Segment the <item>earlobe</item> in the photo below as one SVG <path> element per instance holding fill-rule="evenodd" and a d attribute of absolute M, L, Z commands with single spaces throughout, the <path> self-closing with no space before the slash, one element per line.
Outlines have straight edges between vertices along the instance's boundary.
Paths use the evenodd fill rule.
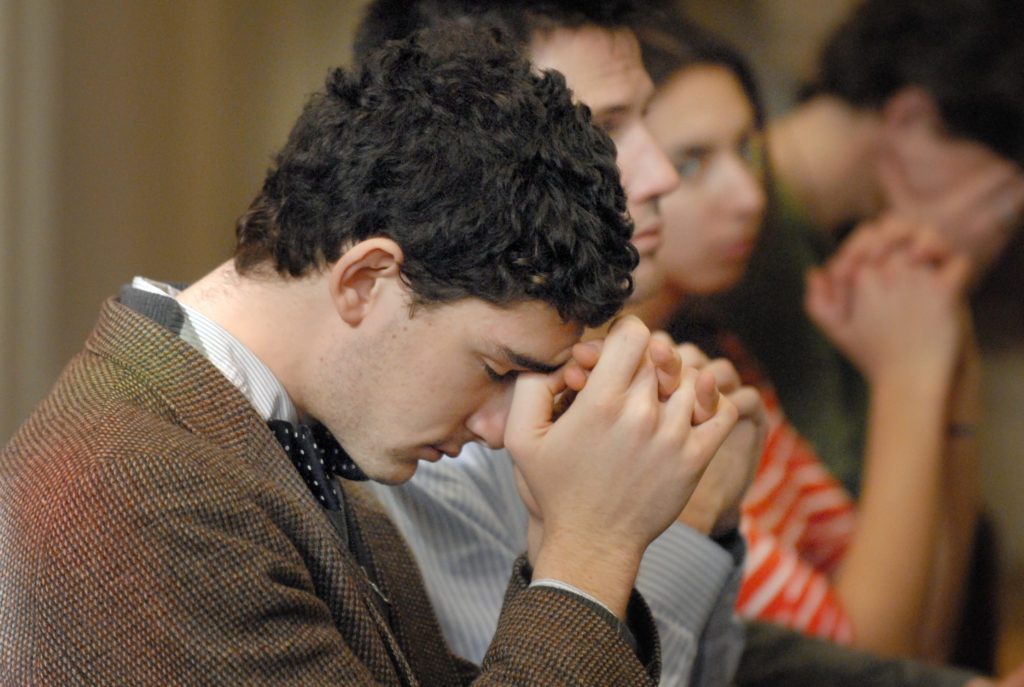
<path fill-rule="evenodd" d="M 930 136 L 942 136 L 944 130 L 941 116 L 937 106 L 931 95 L 919 87 L 907 87 L 898 91 L 889 98 L 882 107 L 882 118 L 883 126 L 888 135 L 903 139 L 923 134 Z"/>
<path fill-rule="evenodd" d="M 330 268 L 330 280 L 331 296 L 340 317 L 351 326 L 358 326 L 368 314 L 379 298 L 383 287 L 399 279 L 401 265 L 404 257 L 401 248 L 391 239 L 376 237 L 358 243 L 346 250 Z"/>

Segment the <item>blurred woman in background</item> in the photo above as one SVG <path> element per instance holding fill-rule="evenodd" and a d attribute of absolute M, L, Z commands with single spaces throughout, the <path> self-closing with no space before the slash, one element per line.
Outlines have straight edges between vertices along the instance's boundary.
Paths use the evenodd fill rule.
<path fill-rule="evenodd" d="M 759 387 L 769 414 L 769 428 L 761 463 L 742 505 L 741 529 L 748 542 L 747 563 L 737 609 L 743 617 L 773 622 L 883 654 L 945 658 L 959 609 L 965 553 L 975 518 L 971 459 L 956 436 L 946 435 L 952 399 L 959 398 L 963 424 L 975 422 L 976 381 L 970 374 L 965 297 L 967 265 L 922 226 L 893 219 L 857 229 L 855 240 L 815 277 L 818 310 L 828 333 L 863 370 L 870 387 L 869 438 L 864 460 L 869 474 L 858 504 L 784 418 L 772 386 L 724 323 L 713 297 L 734 287 L 744 275 L 751 256 L 762 247 L 761 228 L 768 200 L 762 113 L 750 71 L 736 52 L 669 10 L 638 29 L 644 60 L 658 90 L 648 112 L 648 123 L 682 178 L 681 187 L 662 199 L 663 243 L 657 255 L 665 286 L 635 310 L 652 329 L 666 329 L 675 341 L 697 344 L 688 349 L 689 363 L 732 372 L 712 359 L 728 357 L 745 383 Z"/>

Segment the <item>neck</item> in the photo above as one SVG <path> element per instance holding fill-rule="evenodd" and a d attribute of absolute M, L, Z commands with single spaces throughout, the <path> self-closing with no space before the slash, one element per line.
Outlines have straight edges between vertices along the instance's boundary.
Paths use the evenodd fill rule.
<path fill-rule="evenodd" d="M 315 324 L 326 322 L 324 308 L 330 305 L 327 289 L 321 277 L 295 278 L 282 277 L 268 268 L 260 268 L 252 274 L 241 275 L 235 269 L 233 261 L 227 261 L 178 295 L 180 301 L 197 310 L 234 336 L 266 365 L 282 384 L 301 414 L 304 406 L 300 381 L 303 377 L 303 371 L 316 356 L 317 333 L 326 328 Z M 295 344 L 296 332 L 305 332 L 302 347 Z"/>
<path fill-rule="evenodd" d="M 673 315 L 677 312 L 684 302 L 686 295 L 666 280 L 665 284 L 653 295 L 641 301 L 627 305 L 626 312 L 633 314 L 640 318 L 652 331 L 666 328 L 670 322 Z"/>
<path fill-rule="evenodd" d="M 773 174 L 816 224 L 831 235 L 846 224 L 874 215 L 880 208 L 881 191 L 875 170 L 879 130 L 878 117 L 872 112 L 858 110 L 832 96 L 817 96 L 770 124 L 768 129 L 770 162 Z"/>

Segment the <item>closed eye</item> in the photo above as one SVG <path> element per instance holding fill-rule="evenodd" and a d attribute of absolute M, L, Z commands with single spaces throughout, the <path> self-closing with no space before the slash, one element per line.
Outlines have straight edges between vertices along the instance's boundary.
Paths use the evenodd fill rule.
<path fill-rule="evenodd" d="M 501 384 L 506 384 L 513 383 L 516 379 L 520 371 L 518 370 L 510 370 L 502 374 L 496 371 L 488 365 L 484 364 L 484 368 L 487 375 L 491 381 Z"/>
<path fill-rule="evenodd" d="M 610 137 L 614 139 L 617 135 L 629 121 L 630 111 L 627 107 L 621 106 L 601 109 L 593 114 L 593 122 L 602 129 Z"/>

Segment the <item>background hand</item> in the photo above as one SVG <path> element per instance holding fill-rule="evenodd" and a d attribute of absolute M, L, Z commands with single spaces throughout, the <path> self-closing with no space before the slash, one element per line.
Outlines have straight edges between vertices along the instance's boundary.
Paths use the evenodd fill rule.
<path fill-rule="evenodd" d="M 971 281 L 975 282 L 1002 252 L 1024 218 L 1024 173 L 1011 162 L 999 158 L 989 150 L 967 141 L 952 141 L 946 138 L 924 137 L 911 145 L 902 156 L 883 157 L 879 163 L 879 175 L 886 193 L 886 204 L 908 217 L 931 224 L 950 245 L 967 255 L 971 266 Z"/>
<path fill-rule="evenodd" d="M 867 224 L 854 231 L 827 266 L 809 273 L 806 304 L 809 316 L 870 380 L 897 370 L 929 372 L 934 364 L 947 364 L 954 359 L 965 331 L 965 323 L 968 318 L 965 293 L 969 267 L 966 258 L 945 248 L 936 235 L 917 225 L 893 218 Z"/>

